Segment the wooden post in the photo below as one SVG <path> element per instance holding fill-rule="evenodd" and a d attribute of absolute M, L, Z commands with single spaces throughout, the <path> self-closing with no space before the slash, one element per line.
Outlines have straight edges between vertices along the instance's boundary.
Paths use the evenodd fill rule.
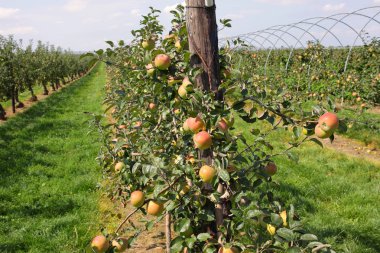
<path fill-rule="evenodd" d="M 218 90 L 220 82 L 219 49 L 218 51 L 218 33 L 216 20 L 215 5 L 212 7 L 205 7 L 205 0 L 186 0 L 186 7 L 187 11 L 186 13 L 189 47 L 191 54 L 190 63 L 192 67 L 199 67 L 203 68 L 204 72 L 196 78 L 196 86 L 207 91 L 213 91 L 217 99 L 222 100 L 223 96 L 223 92 Z M 217 203 L 215 206 L 216 229 L 218 241 L 221 242 L 221 234 L 218 228 L 223 224 L 223 203 Z M 212 160 L 212 152 L 204 152 L 202 156 L 209 164 Z M 223 195 L 224 189 L 223 184 L 219 183 L 217 191 Z"/>
<path fill-rule="evenodd" d="M 205 0 L 186 0 L 187 12 L 186 11 L 187 25 L 189 44 L 189 49 L 192 54 L 190 62 L 193 67 L 202 67 L 205 71 L 196 78 L 198 87 L 200 87 L 205 90 L 217 92 L 220 82 L 220 72 L 219 61 L 218 42 L 217 25 L 216 20 L 215 7 L 205 7 Z M 221 99 L 221 93 L 217 95 Z"/>
<path fill-rule="evenodd" d="M 171 251 L 170 247 L 171 243 L 171 217 L 170 213 L 167 213 L 165 219 L 166 217 L 165 222 L 166 244 L 166 253 L 170 253 Z"/>

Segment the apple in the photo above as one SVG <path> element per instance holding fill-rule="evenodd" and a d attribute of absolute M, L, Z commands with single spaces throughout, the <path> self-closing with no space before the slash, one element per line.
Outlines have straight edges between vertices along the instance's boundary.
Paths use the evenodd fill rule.
<path fill-rule="evenodd" d="M 147 39 L 149 40 L 144 40 L 141 45 L 142 45 L 142 47 L 146 50 L 152 50 L 155 46 L 155 41 L 151 39 Z"/>
<path fill-rule="evenodd" d="M 127 126 L 123 124 L 119 126 L 118 129 L 125 129 L 126 127 Z"/>
<path fill-rule="evenodd" d="M 187 91 L 185 86 L 181 85 L 178 90 L 178 94 L 181 98 L 186 99 L 188 95 Z"/>
<path fill-rule="evenodd" d="M 118 162 L 117 164 L 116 162 L 115 168 L 114 168 L 116 172 L 120 172 L 121 170 L 125 168 L 125 166 L 124 162 Z"/>
<path fill-rule="evenodd" d="M 126 250 L 128 246 L 128 240 L 125 238 L 119 238 L 117 239 L 112 241 L 112 245 L 114 248 L 114 252 L 122 252 L 126 251 Z"/>
<path fill-rule="evenodd" d="M 328 112 L 327 112 L 321 116 L 318 121 L 318 124 L 323 131 L 327 132 L 331 132 L 337 129 L 339 125 L 339 120 L 336 114 Z"/>
<path fill-rule="evenodd" d="M 221 132 L 222 131 L 224 133 L 226 133 L 227 132 L 229 127 L 227 123 L 224 119 L 222 119 L 218 122 L 217 126 Z"/>
<path fill-rule="evenodd" d="M 210 148 L 212 144 L 212 139 L 211 135 L 207 132 L 205 131 L 201 131 L 193 136 L 193 140 L 197 149 L 198 147 L 200 150 L 204 150 Z"/>
<path fill-rule="evenodd" d="M 189 184 L 185 184 L 182 188 L 180 192 L 180 195 L 184 195 L 190 191 L 191 187 Z"/>
<path fill-rule="evenodd" d="M 190 129 L 188 125 L 187 120 L 183 123 L 183 130 L 186 132 L 190 132 Z"/>
<path fill-rule="evenodd" d="M 358 95 L 357 92 L 353 92 L 352 95 L 354 97 L 356 97 Z"/>
<path fill-rule="evenodd" d="M 361 100 L 361 97 L 357 97 L 356 100 L 358 102 L 362 101 Z"/>
<path fill-rule="evenodd" d="M 109 242 L 106 237 L 102 235 L 97 235 L 99 236 L 94 237 L 91 243 L 91 247 L 94 252 L 99 253 L 103 253 L 107 251 L 110 245 L 109 246 Z"/>
<path fill-rule="evenodd" d="M 153 76 L 155 72 L 155 70 L 152 64 L 148 64 L 147 66 L 146 64 L 147 73 L 149 76 Z"/>
<path fill-rule="evenodd" d="M 228 127 L 231 128 L 234 124 L 235 120 L 233 114 L 229 115 L 229 117 L 227 118 L 225 117 L 221 119 L 226 122 Z"/>
<path fill-rule="evenodd" d="M 162 213 L 164 208 L 163 203 L 158 202 L 154 200 L 150 200 L 147 206 L 147 213 L 154 216 L 158 216 Z"/>
<path fill-rule="evenodd" d="M 141 121 L 137 121 L 134 126 L 134 128 L 140 128 L 142 126 L 142 122 Z"/>
<path fill-rule="evenodd" d="M 169 67 L 171 63 L 170 57 L 168 55 L 164 54 L 159 54 L 155 57 L 154 64 L 158 69 L 163 70 L 167 70 Z"/>
<path fill-rule="evenodd" d="M 221 247 L 218 252 L 219 253 L 239 253 L 239 250 L 235 247 Z"/>
<path fill-rule="evenodd" d="M 367 106 L 366 103 L 362 103 L 361 106 L 361 108 L 363 108 Z"/>
<path fill-rule="evenodd" d="M 334 132 L 330 131 L 324 131 L 318 123 L 315 128 L 315 132 L 316 136 L 322 139 L 329 138 L 332 134 Z"/>
<path fill-rule="evenodd" d="M 192 84 L 188 76 L 186 76 L 182 81 L 182 85 L 186 87 L 186 86 L 191 85 L 192 85 Z"/>
<path fill-rule="evenodd" d="M 169 86 L 172 86 L 177 83 L 181 82 L 181 80 L 179 79 L 177 79 L 171 76 L 167 79 L 169 80 L 167 81 Z"/>
<path fill-rule="evenodd" d="M 186 120 L 189 130 L 193 132 L 194 133 L 196 133 L 204 129 L 205 127 L 205 123 L 202 119 L 201 117 L 197 116 L 195 118 L 191 117 Z"/>
<path fill-rule="evenodd" d="M 199 175 L 203 182 L 207 183 L 211 183 L 211 182 L 215 176 L 217 171 L 214 168 L 207 165 L 205 165 L 201 167 L 199 171 Z"/>
<path fill-rule="evenodd" d="M 277 166 L 274 164 L 276 163 L 270 162 L 265 166 L 264 171 L 267 175 L 272 176 L 276 174 L 277 170 Z"/>
<path fill-rule="evenodd" d="M 151 104 L 150 102 L 148 106 L 149 110 L 154 111 L 156 108 L 157 107 L 156 104 L 151 102 Z"/>
<path fill-rule="evenodd" d="M 130 201 L 132 205 L 133 206 L 137 208 L 141 207 L 144 203 L 145 199 L 145 194 L 141 191 L 137 190 L 137 191 L 132 192 L 130 197 Z"/>
<path fill-rule="evenodd" d="M 182 49 L 181 41 L 180 40 L 176 40 L 175 45 L 177 52 L 180 52 Z"/>
<path fill-rule="evenodd" d="M 176 35 L 174 34 L 169 34 L 165 36 L 164 39 L 165 40 L 170 40 L 175 39 Z"/>

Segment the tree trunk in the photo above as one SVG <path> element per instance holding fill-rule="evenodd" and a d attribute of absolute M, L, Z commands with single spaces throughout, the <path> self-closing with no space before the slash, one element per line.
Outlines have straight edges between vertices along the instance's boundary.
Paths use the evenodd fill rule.
<path fill-rule="evenodd" d="M 218 39 L 215 6 L 211 7 L 205 7 L 205 0 L 186 0 L 187 10 L 187 14 L 186 12 L 189 47 L 191 54 L 190 63 L 192 67 L 201 67 L 205 71 L 196 78 L 196 85 L 203 90 L 214 92 L 217 99 L 222 100 L 223 98 L 223 91 L 217 91 L 220 84 L 220 71 L 219 60 Z M 215 205 L 215 216 L 216 220 L 215 224 L 218 242 L 220 243 L 222 234 L 219 230 L 219 226 L 223 225 L 223 217 L 224 203 L 220 202 Z M 203 152 L 200 158 L 206 158 L 207 163 L 211 163 L 212 159 L 212 152 Z M 220 182 L 218 188 L 218 192 L 223 194 L 224 188 Z"/>
<path fill-rule="evenodd" d="M 16 103 L 15 92 L 15 88 L 12 88 L 12 93 L 11 97 L 12 101 L 12 112 L 15 113 L 16 113 Z"/>
<path fill-rule="evenodd" d="M 43 87 L 43 91 L 44 89 L 43 95 L 48 95 L 49 93 L 47 86 L 44 82 L 42 83 Z"/>
<path fill-rule="evenodd" d="M 52 91 L 56 91 L 56 90 L 55 86 L 53 82 L 52 81 L 50 85 L 52 89 Z"/>
<path fill-rule="evenodd" d="M 19 89 L 16 88 L 15 93 L 15 99 L 17 103 L 16 107 L 19 108 L 23 108 L 24 106 L 24 104 L 20 101 L 19 96 Z"/>
<path fill-rule="evenodd" d="M 6 118 L 6 113 L 4 109 L 0 103 L 0 120 L 5 120 Z"/>
<path fill-rule="evenodd" d="M 36 94 L 35 96 L 33 88 L 31 84 L 28 84 L 29 92 L 30 90 L 31 96 L 30 101 L 33 102 L 38 100 Z"/>

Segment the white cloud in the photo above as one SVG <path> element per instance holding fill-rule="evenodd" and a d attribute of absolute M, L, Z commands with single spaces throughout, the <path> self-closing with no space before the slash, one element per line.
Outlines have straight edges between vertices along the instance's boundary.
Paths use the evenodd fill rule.
<path fill-rule="evenodd" d="M 35 28 L 30 26 L 16 26 L 18 27 L 5 28 L 7 29 L 0 30 L 0 34 L 5 35 L 23 35 L 30 34 L 35 32 Z"/>
<path fill-rule="evenodd" d="M 19 9 L 13 8 L 4 8 L 0 7 L 0 19 L 3 19 L 12 17 L 19 12 Z"/>
<path fill-rule="evenodd" d="M 136 16 L 140 16 L 141 14 L 141 13 L 140 9 L 133 9 L 130 11 L 131 15 Z"/>
<path fill-rule="evenodd" d="M 179 4 L 176 4 L 172 5 L 164 7 L 163 12 L 166 13 L 170 13 L 170 11 L 174 10 L 177 6 Z M 180 4 L 184 6 L 186 5 L 185 1 L 184 1 L 181 3 Z"/>
<path fill-rule="evenodd" d="M 302 0 L 258 0 L 259 2 L 271 4 L 289 5 L 297 4 L 301 4 L 306 2 L 308 1 Z"/>
<path fill-rule="evenodd" d="M 343 9 L 344 9 L 345 5 L 345 3 L 342 3 L 338 4 L 327 4 L 323 6 L 323 10 L 326 11 L 330 12 L 331 11 L 339 11 Z"/>
<path fill-rule="evenodd" d="M 376 4 L 380 4 L 380 0 L 373 0 L 373 3 Z"/>
<path fill-rule="evenodd" d="M 89 1 L 87 0 L 70 0 L 64 5 L 64 9 L 67 11 L 72 12 L 78 12 L 84 10 L 87 6 Z"/>

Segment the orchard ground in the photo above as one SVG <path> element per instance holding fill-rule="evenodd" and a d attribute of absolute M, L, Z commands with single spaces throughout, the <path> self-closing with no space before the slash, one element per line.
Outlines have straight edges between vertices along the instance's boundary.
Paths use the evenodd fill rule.
<path fill-rule="evenodd" d="M 101 113 L 102 109 L 103 88 L 105 81 L 105 65 L 98 65 L 91 73 L 69 86 L 39 102 L 23 113 L 10 119 L 0 127 L 0 226 L 0 252 L 83 252 L 93 235 L 97 231 L 100 218 L 98 204 L 100 196 L 96 186 L 101 180 L 101 170 L 95 159 L 100 145 L 96 132 L 89 133 L 88 121 L 90 117 L 82 113 L 86 111 Z"/>
<path fill-rule="evenodd" d="M 126 208 L 110 201 L 97 190 L 98 183 L 107 184 L 101 177 L 102 173 L 95 160 L 100 144 L 96 133 L 88 133 L 92 128 L 87 125 L 89 117 L 82 113 L 86 111 L 97 113 L 102 113 L 103 86 L 105 82 L 105 65 L 98 65 L 89 75 L 38 103 L 24 113 L 13 118 L 0 127 L 0 165 L 1 169 L 0 206 L 0 252 L 44 252 L 53 250 L 57 252 L 82 252 L 89 244 L 92 237 L 98 234 L 102 225 L 112 233 L 131 208 Z M 310 143 L 295 151 L 300 158 L 298 163 L 290 160 L 286 157 L 276 157 L 278 172 L 272 179 L 281 183 L 276 190 L 281 199 L 295 205 L 308 229 L 314 232 L 323 240 L 334 245 L 338 252 L 380 252 L 380 213 L 377 207 L 380 202 L 380 190 L 378 182 L 380 177 L 380 166 L 363 159 L 350 157 L 330 149 L 322 149 L 314 143 Z M 137 247 L 127 252 L 158 252 L 164 248 L 164 224 L 158 224 L 152 231 L 143 233 L 136 243 Z M 282 130 L 270 135 L 275 148 L 284 148 L 290 135 Z M 254 138 L 248 133 L 251 127 L 239 121 L 235 125 L 236 131 L 241 131 L 251 142 Z M 264 123 L 257 123 L 253 127 L 263 129 L 269 126 Z M 132 221 L 136 226 L 144 216 L 140 215 Z M 369 136 L 380 137 L 369 128 Z"/>

